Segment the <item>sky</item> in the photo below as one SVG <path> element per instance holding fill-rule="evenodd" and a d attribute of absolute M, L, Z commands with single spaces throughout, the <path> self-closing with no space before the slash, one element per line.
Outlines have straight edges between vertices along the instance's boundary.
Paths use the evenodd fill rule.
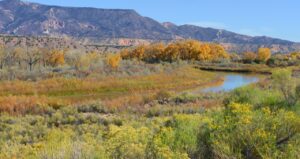
<path fill-rule="evenodd" d="M 191 24 L 206 27 L 210 27 L 227 30 L 243 34 L 254 36 L 269 36 L 293 41 L 300 42 L 300 0 L 30 0 L 31 2 L 35 2 L 45 4 L 64 6 L 81 7 L 110 8 L 108 9 L 133 9 L 143 16 L 149 17 L 161 22 L 172 22 L 178 25 L 187 24 Z"/>

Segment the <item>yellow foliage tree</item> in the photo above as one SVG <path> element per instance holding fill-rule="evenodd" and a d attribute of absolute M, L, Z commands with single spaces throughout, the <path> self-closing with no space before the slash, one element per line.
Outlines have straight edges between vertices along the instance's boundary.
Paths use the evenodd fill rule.
<path fill-rule="evenodd" d="M 210 61 L 211 60 L 226 59 L 230 57 L 226 51 L 225 51 L 224 47 L 220 46 L 222 45 L 214 44 L 210 44 L 211 52 L 212 53 L 210 53 L 212 57 L 211 57 Z"/>
<path fill-rule="evenodd" d="M 211 61 L 229 57 L 228 53 L 225 50 L 221 45 L 217 44 L 202 43 L 202 42 L 195 40 L 185 40 L 181 41 L 178 41 L 174 43 L 169 44 L 166 46 L 162 43 L 158 43 L 147 46 L 142 45 L 137 47 L 131 51 L 125 50 L 121 51 L 122 57 L 126 59 L 134 58 L 139 60 L 143 60 L 148 62 L 167 61 L 172 62 L 179 59 L 184 60 Z"/>
<path fill-rule="evenodd" d="M 144 60 L 150 62 L 158 61 L 162 59 L 165 55 L 164 56 L 165 45 L 162 43 L 157 43 L 153 44 L 149 46 L 145 49 Z"/>
<path fill-rule="evenodd" d="M 183 60 L 197 60 L 198 57 L 201 49 L 201 43 L 199 41 L 193 40 L 185 40 L 187 41 L 183 41 L 176 44 L 180 47 L 179 48 L 180 58 Z"/>
<path fill-rule="evenodd" d="M 122 59 L 120 54 L 115 54 L 117 55 L 109 55 L 107 59 L 107 63 L 110 67 L 114 69 L 119 67 L 119 65 Z"/>
<path fill-rule="evenodd" d="M 146 46 L 142 45 L 140 46 L 139 46 L 132 51 L 132 57 L 130 58 L 135 58 L 139 60 L 143 60 L 145 53 L 145 47 Z"/>
<path fill-rule="evenodd" d="M 123 60 L 124 59 L 130 59 L 131 57 L 131 52 L 127 49 L 122 49 L 120 52 L 120 54 Z"/>
<path fill-rule="evenodd" d="M 64 52 L 63 50 L 52 50 L 50 54 L 49 61 L 48 61 L 50 65 L 55 66 L 63 65 L 65 63 Z"/>
<path fill-rule="evenodd" d="M 180 58 L 179 49 L 178 45 L 177 45 L 173 43 L 169 45 L 165 48 L 164 53 L 162 57 L 160 57 L 163 61 L 167 61 L 172 62 L 179 59 Z"/>
<path fill-rule="evenodd" d="M 201 45 L 198 52 L 197 51 L 196 59 L 202 61 L 206 61 L 212 59 L 211 50 L 212 52 L 212 50 L 209 44 L 205 43 L 203 44 L 201 44 Z"/>
<path fill-rule="evenodd" d="M 266 62 L 269 58 L 270 60 L 271 54 L 271 50 L 268 48 L 259 48 L 258 51 L 257 58 L 259 61 Z"/>

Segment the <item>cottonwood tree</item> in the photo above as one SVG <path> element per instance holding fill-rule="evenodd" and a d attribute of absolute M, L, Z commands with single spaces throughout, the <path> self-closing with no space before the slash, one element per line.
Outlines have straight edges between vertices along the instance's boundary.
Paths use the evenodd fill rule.
<path fill-rule="evenodd" d="M 5 50 L 4 46 L 0 45 L 0 69 L 3 69 L 4 65 L 5 57 Z"/>
<path fill-rule="evenodd" d="M 178 45 L 180 49 L 179 48 L 180 58 L 183 60 L 197 60 L 197 58 L 199 58 L 198 54 L 199 54 L 201 47 L 201 43 L 199 41 L 193 40 L 185 40 L 187 41 L 183 41 L 176 44 Z"/>
<path fill-rule="evenodd" d="M 11 68 L 12 65 L 13 67 L 14 60 L 13 55 L 13 51 L 12 47 L 4 46 L 0 46 L 0 58 L 1 62 L 0 67 L 2 70 L 5 65 L 10 68 Z"/>
<path fill-rule="evenodd" d="M 75 66 L 77 70 L 88 70 L 90 67 L 91 63 L 90 58 L 86 55 L 82 55 L 84 56 L 80 56 L 78 60 L 78 62 L 77 60 Z"/>
<path fill-rule="evenodd" d="M 61 65 L 63 65 L 65 62 L 64 51 L 62 50 L 52 50 L 50 53 L 49 59 L 48 61 L 51 66 L 54 67 Z"/>
<path fill-rule="evenodd" d="M 257 54 L 257 59 L 262 62 L 266 62 L 269 58 L 270 60 L 271 54 L 271 50 L 268 48 L 259 48 Z"/>
<path fill-rule="evenodd" d="M 139 60 L 142 60 L 144 58 L 145 54 L 145 47 L 146 46 L 143 45 L 139 46 L 133 50 L 131 54 L 133 58 L 135 58 Z"/>
<path fill-rule="evenodd" d="M 14 60 L 14 62 L 18 64 L 19 68 L 21 68 L 21 62 L 24 60 L 25 56 L 24 49 L 19 47 L 15 47 L 17 48 L 14 48 L 12 52 L 12 56 Z"/>
<path fill-rule="evenodd" d="M 143 45 L 137 47 L 131 51 L 127 50 L 121 51 L 122 58 L 127 59 L 133 58 L 144 61 L 148 62 L 152 62 L 165 61 L 172 62 L 179 59 L 184 60 L 212 61 L 227 58 L 229 57 L 228 53 L 225 50 L 221 45 L 217 44 L 202 43 L 202 42 L 195 40 L 186 40 L 173 43 L 166 46 L 162 43 L 158 43 L 147 46 Z"/>
<path fill-rule="evenodd" d="M 210 45 L 206 43 L 202 44 L 201 43 L 199 50 L 200 51 L 195 51 L 196 55 L 195 55 L 197 60 L 202 61 L 208 61 L 212 59 L 213 58 L 212 54 L 211 50 L 212 52 L 212 49 Z"/>
<path fill-rule="evenodd" d="M 86 56 L 91 60 L 89 61 L 93 64 L 97 63 L 100 59 L 101 58 L 99 53 L 96 52 L 96 51 L 92 51 L 88 53 L 87 54 Z"/>
<path fill-rule="evenodd" d="M 230 57 L 224 48 L 225 47 L 220 46 L 222 45 L 216 44 L 210 44 L 211 52 L 210 51 L 211 56 L 212 56 L 210 60 L 226 59 Z"/>
<path fill-rule="evenodd" d="M 35 64 L 37 64 L 41 58 L 41 53 L 39 49 L 35 47 L 34 47 L 30 49 L 27 47 L 25 54 L 26 54 L 24 60 L 27 64 L 29 66 L 29 70 L 32 71 Z"/>
<path fill-rule="evenodd" d="M 253 62 L 256 58 L 257 57 L 255 53 L 253 52 L 247 52 L 243 53 L 243 58 L 244 62 L 249 63 Z"/>
<path fill-rule="evenodd" d="M 180 59 L 179 49 L 178 45 L 177 45 L 173 43 L 169 45 L 165 48 L 164 53 L 165 54 L 161 57 L 163 61 L 173 62 Z"/>
<path fill-rule="evenodd" d="M 77 50 L 70 50 L 65 53 L 65 60 L 66 64 L 70 65 L 68 66 L 76 67 L 76 65 L 80 59 L 82 55 L 83 57 L 84 55 L 83 51 L 84 53 L 84 51 L 76 49 Z"/>
<path fill-rule="evenodd" d="M 121 54 L 117 54 L 115 55 L 109 55 L 107 59 L 107 63 L 110 67 L 114 69 L 118 68 L 119 65 L 122 59 L 120 55 Z"/>
<path fill-rule="evenodd" d="M 148 62 L 157 62 L 161 59 L 163 59 L 165 52 L 164 53 L 165 47 L 166 46 L 162 43 L 155 43 L 157 44 L 153 44 L 149 46 L 145 49 L 145 58 L 144 60 Z"/>
<path fill-rule="evenodd" d="M 235 53 L 231 53 L 229 56 L 231 61 L 236 62 L 240 62 L 241 60 L 241 58 L 239 54 Z"/>
<path fill-rule="evenodd" d="M 49 60 L 51 56 L 51 51 L 53 51 L 49 48 L 41 48 L 39 49 L 41 53 L 40 58 L 40 65 L 41 63 L 43 67 L 47 67 L 49 64 L 50 66 L 49 61 Z"/>

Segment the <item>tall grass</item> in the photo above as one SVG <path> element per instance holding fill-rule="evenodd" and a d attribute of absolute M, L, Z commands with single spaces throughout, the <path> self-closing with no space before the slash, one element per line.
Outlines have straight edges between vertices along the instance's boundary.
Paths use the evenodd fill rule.
<path fill-rule="evenodd" d="M 61 101 L 58 103 L 69 104 L 77 104 L 91 101 L 100 100 L 104 102 L 109 106 L 116 107 L 129 106 L 144 104 L 144 99 L 148 98 L 162 90 L 177 92 L 214 83 L 219 77 L 213 73 L 201 71 L 190 66 L 185 66 L 172 69 L 159 73 L 147 75 L 126 77 L 118 78 L 114 77 L 98 78 L 86 78 L 82 79 L 74 78 L 53 78 L 36 81 L 4 81 L 0 82 L 0 96 L 7 104 L 0 105 L 0 111 L 6 111 L 12 113 L 14 109 L 19 107 L 25 110 L 26 108 L 31 109 L 37 105 L 59 105 L 52 102 L 53 101 Z M 20 101 L 18 102 L 10 102 L 10 100 L 15 101 Z"/>

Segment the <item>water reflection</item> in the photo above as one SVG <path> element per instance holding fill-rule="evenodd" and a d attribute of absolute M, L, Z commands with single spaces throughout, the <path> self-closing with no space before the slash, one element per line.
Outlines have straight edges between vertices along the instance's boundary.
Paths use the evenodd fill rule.
<path fill-rule="evenodd" d="M 258 82 L 260 78 L 258 75 L 240 74 L 225 74 L 224 77 L 224 82 L 217 86 L 212 86 L 208 88 L 202 89 L 201 93 L 202 92 L 213 92 L 228 91 L 232 90 L 236 88 L 244 86 L 249 84 Z"/>

